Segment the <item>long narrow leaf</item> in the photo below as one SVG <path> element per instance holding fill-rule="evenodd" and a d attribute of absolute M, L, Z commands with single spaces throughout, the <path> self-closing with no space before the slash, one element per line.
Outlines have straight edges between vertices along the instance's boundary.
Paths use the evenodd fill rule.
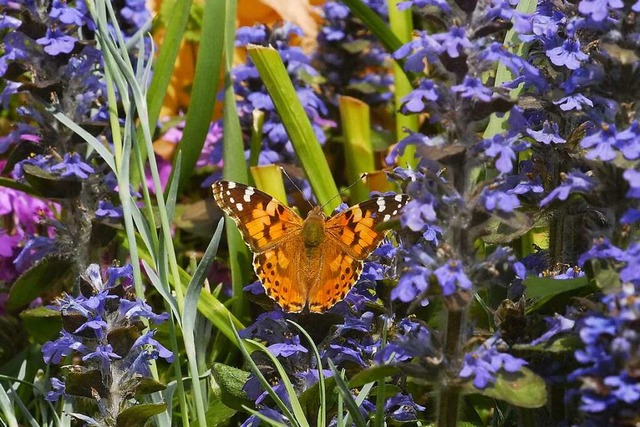
<path fill-rule="evenodd" d="M 180 148 L 183 154 L 181 161 L 182 169 L 182 175 L 179 181 L 179 189 L 184 188 L 189 179 L 202 150 L 210 125 L 211 118 L 216 100 L 223 52 L 225 31 L 225 20 L 220 18 L 225 16 L 226 1 L 204 1 L 202 28 L 190 102 L 191 107 L 187 112 L 184 131 L 180 144 Z"/>
<path fill-rule="evenodd" d="M 266 379 L 262 374 L 260 370 L 251 357 L 249 352 L 245 344 L 239 335 L 235 327 L 232 327 L 235 339 L 238 347 L 241 351 L 247 363 L 249 364 L 250 368 L 260 383 L 283 413 L 294 425 L 298 425 L 294 416 L 286 405 L 273 389 Z"/>
<path fill-rule="evenodd" d="M 339 194 L 327 162 L 308 117 L 298 98 L 298 96 L 277 50 L 271 47 L 249 45 L 247 49 L 272 99 L 303 168 L 320 204 L 325 206 L 325 213 L 329 214 L 339 205 L 339 200 L 333 197 Z"/>
<path fill-rule="evenodd" d="M 183 0 L 179 1 L 174 1 L 175 5 L 171 10 L 171 16 L 164 17 L 167 23 L 166 31 L 163 38 L 161 47 L 155 60 L 153 76 L 149 86 L 147 99 L 148 113 L 148 123 L 149 127 L 155 127 L 164 100 L 166 96 L 167 90 L 176 61 L 183 35 L 187 25 L 192 2 L 191 0 Z"/>
<path fill-rule="evenodd" d="M 317 347 L 310 336 L 303 327 L 290 320 L 286 320 L 298 329 L 308 341 L 316 359 L 319 381 L 318 380 L 319 385 L 320 405 L 318 416 L 317 427 L 324 427 L 326 424 L 326 415 L 327 411 L 326 398 L 326 391 L 325 380 L 323 372 L 322 361 Z"/>
<path fill-rule="evenodd" d="M 223 154 L 224 162 L 223 177 L 227 180 L 248 183 L 249 178 L 244 151 L 243 137 L 238 116 L 234 89 L 231 79 L 231 71 L 233 64 L 233 57 L 235 37 L 235 20 L 237 5 L 236 0 L 226 0 L 225 47 L 225 72 L 223 117 L 224 123 L 223 146 Z M 231 271 L 233 295 L 235 299 L 233 305 L 234 314 L 243 320 L 247 317 L 248 303 L 244 295 L 243 287 L 249 282 L 252 274 L 251 259 L 250 253 L 233 221 L 227 221 L 226 227 L 229 257 L 229 264 Z"/>
<path fill-rule="evenodd" d="M 197 306 L 197 302 L 202 286 L 204 280 L 212 265 L 217 252 L 221 237 L 223 228 L 224 220 L 220 219 L 213 236 L 200 262 L 193 275 L 190 283 L 189 283 L 185 297 L 185 308 L 183 311 L 183 327 L 187 330 L 194 330 L 196 310 L 191 309 Z"/>
<path fill-rule="evenodd" d="M 348 386 L 335 366 L 332 361 L 328 359 L 329 366 L 333 373 L 335 381 L 341 395 L 354 422 L 357 427 L 366 427 L 366 422 L 362 414 L 359 409 L 358 405 L 351 394 Z"/>
<path fill-rule="evenodd" d="M 306 418 L 303 410 L 294 388 L 288 376 L 287 372 L 278 360 L 266 347 L 254 340 L 247 340 L 268 356 L 275 366 L 281 378 L 281 381 L 287 391 L 292 409 L 297 423 L 301 427 L 309 427 L 309 424 Z"/>

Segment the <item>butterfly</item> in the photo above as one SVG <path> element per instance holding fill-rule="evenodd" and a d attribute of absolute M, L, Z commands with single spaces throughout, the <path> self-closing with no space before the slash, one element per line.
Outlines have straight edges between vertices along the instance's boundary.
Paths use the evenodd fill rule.
<path fill-rule="evenodd" d="M 330 217 L 325 217 L 321 207 L 314 207 L 304 220 L 291 209 L 269 195 L 252 187 L 235 182 L 217 181 L 212 186 L 215 201 L 220 207 L 236 224 L 245 242 L 253 253 L 253 267 L 267 294 L 287 312 L 300 312 L 307 307 L 310 312 L 319 313 L 326 311 L 345 297 L 356 282 L 362 270 L 364 261 L 384 238 L 385 232 L 376 229 L 378 225 L 399 214 L 409 198 L 405 195 L 380 196 L 365 201 Z"/>

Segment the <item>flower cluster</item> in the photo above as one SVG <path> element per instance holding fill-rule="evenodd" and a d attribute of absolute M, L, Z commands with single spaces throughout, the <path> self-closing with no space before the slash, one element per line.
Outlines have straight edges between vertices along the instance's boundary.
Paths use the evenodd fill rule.
<path fill-rule="evenodd" d="M 335 103 L 335 95 L 348 95 L 357 97 L 370 105 L 376 105 L 388 102 L 393 97 L 390 88 L 393 83 L 393 79 L 389 72 L 390 56 L 366 27 L 356 20 L 348 7 L 338 1 L 327 1 L 323 7 L 324 21 L 318 36 L 318 46 L 314 59 L 318 63 L 317 69 L 327 81 L 322 86 L 328 97 Z M 363 2 L 374 11 L 383 18 L 387 17 L 387 2 L 379 0 L 368 0 Z"/>
<path fill-rule="evenodd" d="M 298 46 L 291 45 L 291 38 L 302 35 L 300 28 L 286 22 L 284 25 L 271 29 L 263 25 L 238 28 L 236 46 L 242 47 L 250 44 L 271 45 L 278 51 L 291 78 L 299 99 L 312 124 L 317 139 L 322 145 L 326 139 L 323 127 L 329 124 L 325 119 L 328 112 L 324 101 L 312 88 L 311 79 L 318 76 L 317 70 L 312 66 L 310 57 Z M 282 122 L 276 112 L 273 103 L 259 77 L 258 72 L 248 56 L 246 63 L 235 67 L 232 71 L 235 92 L 238 97 L 237 105 L 241 124 L 248 134 L 252 127 L 254 110 L 265 113 L 263 128 L 263 142 L 258 161 L 260 165 L 284 162 L 292 162 L 295 158 L 294 150 Z M 247 150 L 247 157 L 251 154 Z"/>
<path fill-rule="evenodd" d="M 66 368 L 66 381 L 55 378 L 51 379 L 52 389 L 47 396 L 47 400 L 56 401 L 62 396 L 88 398 L 96 401 L 98 410 L 93 419 L 94 425 L 110 425 L 116 421 L 119 414 L 135 403 L 132 398 L 151 383 L 150 362 L 162 358 L 171 363 L 174 355 L 154 338 L 156 331 L 152 329 L 145 330 L 143 320 L 157 324 L 168 319 L 168 314 L 155 315 L 150 306 L 132 294 L 132 269 L 131 265 L 107 268 L 104 281 L 98 264 L 91 264 L 81 278 L 81 295 L 77 297 L 66 295 L 58 301 L 55 308 L 59 311 L 63 322 L 63 328 L 58 339 L 46 343 L 41 350 L 46 363 L 58 364 L 75 355 L 83 362 Z M 158 389 L 164 388 L 158 383 Z"/>
<path fill-rule="evenodd" d="M 20 221 L 14 227 L 8 226 L 2 230 L 3 242 L 2 264 L 16 264 L 5 270 L 10 279 L 50 253 L 72 258 L 78 248 L 88 243 L 91 218 L 99 214 L 86 214 L 102 209 L 99 205 L 109 190 L 108 177 L 102 176 L 90 159 L 85 158 L 86 143 L 52 116 L 53 109 L 95 135 L 105 132 L 108 111 L 105 101 L 102 56 L 92 38 L 95 27 L 84 0 L 72 2 L 54 0 L 39 2 L 2 2 L 0 28 L 4 50 L 0 60 L 0 75 L 5 83 L 0 94 L 0 100 L 12 123 L 12 128 L 0 140 L 0 154 L 11 156 L 11 164 L 2 164 L 11 179 L 25 181 L 43 197 L 57 199 L 56 210 L 8 187 L 0 187 L 0 196 L 11 202 L 5 205 Z M 150 20 L 150 14 L 141 0 L 126 0 L 119 14 L 123 36 L 127 39 Z M 35 215 L 44 224 L 43 231 L 33 230 Z M 85 197 L 81 209 L 76 201 L 82 192 Z M 103 179 L 103 188 L 96 192 L 95 183 Z M 54 210 L 59 212 L 59 218 L 52 217 Z"/>

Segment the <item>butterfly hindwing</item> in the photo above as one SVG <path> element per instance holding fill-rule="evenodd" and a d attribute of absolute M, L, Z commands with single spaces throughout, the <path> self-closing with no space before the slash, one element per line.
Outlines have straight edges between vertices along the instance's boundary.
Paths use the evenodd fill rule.
<path fill-rule="evenodd" d="M 301 282 L 299 276 L 299 261 L 298 257 L 303 249 L 300 244 L 300 240 L 292 239 L 284 242 L 279 246 L 261 253 L 254 254 L 254 269 L 268 296 L 281 306 L 287 312 L 300 312 L 304 308 L 306 301 L 306 294 L 301 287 Z"/>
<path fill-rule="evenodd" d="M 309 311 L 320 313 L 329 309 L 339 301 L 343 299 L 355 284 L 362 270 L 363 261 L 358 260 L 345 252 L 340 247 L 329 240 L 323 245 L 322 252 L 324 263 L 319 272 L 319 279 L 316 284 L 309 290 L 308 299 Z"/>
<path fill-rule="evenodd" d="M 284 239 L 299 231 L 302 226 L 302 219 L 289 208 L 271 196 L 255 188 L 238 183 L 225 181 L 217 181 L 212 187 L 215 200 L 222 210 L 234 220 L 244 240 L 253 252 L 262 252 L 269 248 L 274 246 Z"/>
<path fill-rule="evenodd" d="M 408 195 L 394 195 L 392 196 L 380 196 L 365 201 L 331 217 L 327 222 L 326 227 L 327 234 L 337 240 L 344 250 L 358 260 L 364 260 L 380 244 L 386 233 L 377 229 L 378 225 L 398 215 L 403 206 L 408 202 Z"/>

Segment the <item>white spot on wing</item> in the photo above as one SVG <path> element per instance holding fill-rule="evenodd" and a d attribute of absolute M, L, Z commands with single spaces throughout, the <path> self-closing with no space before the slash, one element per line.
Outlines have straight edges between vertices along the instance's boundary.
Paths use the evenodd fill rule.
<path fill-rule="evenodd" d="M 392 213 L 392 215 L 395 215 L 393 216 L 397 215 L 398 211 L 396 210 L 395 209 Z"/>
<path fill-rule="evenodd" d="M 237 203 L 236 205 L 236 209 L 239 211 L 242 211 L 243 209 L 243 205 L 241 203 Z"/>
<path fill-rule="evenodd" d="M 378 208 L 378 212 L 382 212 L 385 210 L 386 206 L 384 198 L 380 197 L 377 200 Z"/>
<path fill-rule="evenodd" d="M 230 197 L 229 200 L 229 202 L 233 204 L 234 202 L 235 204 L 235 199 L 232 197 Z"/>
<path fill-rule="evenodd" d="M 247 187 L 244 195 L 243 200 L 248 203 L 251 199 L 251 197 L 255 192 L 254 188 L 252 187 Z"/>
<path fill-rule="evenodd" d="M 395 200 L 398 202 L 402 202 L 403 198 L 402 195 L 399 194 L 395 196 L 394 199 Z"/>
<path fill-rule="evenodd" d="M 234 182 L 229 182 L 228 184 L 228 188 L 231 189 L 232 189 L 236 187 L 236 183 Z"/>
<path fill-rule="evenodd" d="M 384 222 L 385 220 L 385 222 L 389 220 L 391 217 L 391 215 L 387 214 L 386 214 L 383 219 Z"/>

